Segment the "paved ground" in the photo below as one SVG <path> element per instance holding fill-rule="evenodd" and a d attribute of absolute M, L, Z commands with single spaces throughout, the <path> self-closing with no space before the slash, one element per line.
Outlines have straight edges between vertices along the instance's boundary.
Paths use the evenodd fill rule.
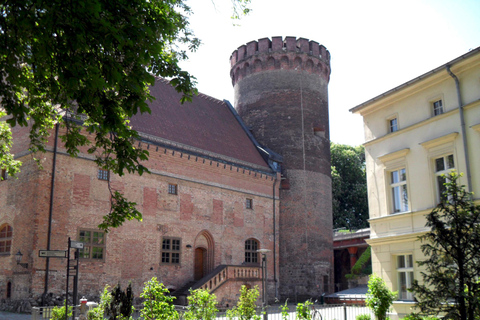
<path fill-rule="evenodd" d="M 0 311 L 0 320 L 31 320 L 32 317 L 31 314 L 26 314 L 12 313 L 8 312 Z"/>

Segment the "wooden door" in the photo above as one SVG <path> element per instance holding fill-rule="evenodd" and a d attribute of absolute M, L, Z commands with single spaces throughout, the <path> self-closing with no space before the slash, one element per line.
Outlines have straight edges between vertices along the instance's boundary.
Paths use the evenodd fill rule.
<path fill-rule="evenodd" d="M 206 250 L 203 248 L 196 248 L 195 251 L 195 255 L 194 260 L 195 258 L 194 265 L 194 280 L 199 280 L 204 277 L 205 267 L 204 269 L 205 261 L 205 256 Z"/>

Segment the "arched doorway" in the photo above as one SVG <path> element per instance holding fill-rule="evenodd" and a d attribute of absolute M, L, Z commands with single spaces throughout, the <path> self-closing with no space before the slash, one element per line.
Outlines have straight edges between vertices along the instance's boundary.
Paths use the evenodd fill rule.
<path fill-rule="evenodd" d="M 199 247 L 195 249 L 195 253 L 194 272 L 194 280 L 199 280 L 205 276 L 205 272 L 206 268 L 205 264 L 207 259 L 207 250 L 204 248 Z"/>
<path fill-rule="evenodd" d="M 197 236 L 195 240 L 194 253 L 194 280 L 199 280 L 205 276 L 209 273 L 214 269 L 214 243 L 212 235 L 207 231 L 205 230 L 200 232 Z"/>

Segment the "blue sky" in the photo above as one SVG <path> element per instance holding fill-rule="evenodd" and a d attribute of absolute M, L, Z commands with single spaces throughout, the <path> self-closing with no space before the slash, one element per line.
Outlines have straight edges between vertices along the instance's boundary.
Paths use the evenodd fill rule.
<path fill-rule="evenodd" d="M 233 90 L 229 74 L 230 70 L 229 57 L 236 48 L 250 41 L 273 36 L 295 36 L 314 40 L 324 45 L 331 53 L 331 66 L 332 70 L 329 88 L 330 137 L 333 142 L 355 145 L 364 143 L 363 124 L 361 116 L 351 114 L 347 110 L 369 99 L 441 65 L 480 45 L 480 0 L 410 0 L 396 1 L 380 0 L 350 1 L 298 0 L 294 1 L 276 0 L 253 0 L 251 14 L 240 21 L 240 26 L 232 26 L 230 0 L 188 0 L 195 14 L 190 17 L 191 27 L 204 44 L 198 51 L 190 54 L 189 61 L 182 63 L 183 67 L 197 78 L 199 91 L 219 99 L 226 99 L 233 103 Z"/>

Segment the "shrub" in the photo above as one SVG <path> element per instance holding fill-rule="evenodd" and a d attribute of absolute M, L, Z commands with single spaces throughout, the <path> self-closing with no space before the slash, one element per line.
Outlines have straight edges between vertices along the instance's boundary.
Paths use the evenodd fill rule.
<path fill-rule="evenodd" d="M 89 311 L 88 310 L 87 319 L 90 320 L 103 320 L 104 318 L 105 311 L 107 307 L 110 303 L 112 299 L 112 296 L 109 291 L 109 285 L 105 285 L 103 293 L 101 293 L 99 305 L 95 308 Z"/>
<path fill-rule="evenodd" d="M 129 284 L 125 291 L 122 291 L 119 283 L 111 292 L 111 299 L 109 304 L 106 304 L 106 314 L 109 315 L 111 320 L 124 319 L 129 319 L 134 310 L 133 305 L 133 294 L 131 284 Z"/>
<path fill-rule="evenodd" d="M 187 310 L 184 314 L 184 319 L 189 320 L 201 319 L 206 320 L 211 320 L 215 319 L 218 311 L 216 307 L 217 302 L 215 294 L 209 294 L 208 290 L 200 289 L 195 290 L 190 290 L 190 294 L 188 297 L 188 303 Z"/>
<path fill-rule="evenodd" d="M 310 301 L 305 301 L 305 303 L 298 303 L 296 309 L 296 319 L 299 320 L 310 320 L 312 319 L 311 310 L 311 306 L 314 304 Z"/>
<path fill-rule="evenodd" d="M 392 303 L 397 297 L 397 292 L 392 292 L 386 285 L 383 279 L 372 273 L 368 282 L 368 289 L 366 301 L 366 305 L 372 310 L 377 320 L 386 320 L 387 318 L 386 314 L 390 307 Z"/>
<path fill-rule="evenodd" d="M 412 313 L 401 319 L 404 320 L 439 320 L 439 318 L 432 316 L 423 317 L 417 314 L 413 313 Z"/>
<path fill-rule="evenodd" d="M 58 307 L 56 306 L 54 307 L 53 307 L 51 315 L 51 320 L 63 320 L 66 318 L 65 313 L 65 306 Z M 68 306 L 68 317 L 71 317 L 72 315 L 72 307 L 70 306 Z"/>
<path fill-rule="evenodd" d="M 232 309 L 227 311 L 227 316 L 230 320 L 236 317 L 239 320 L 259 320 L 262 318 L 256 314 L 256 302 L 259 295 L 258 287 L 256 285 L 253 289 L 249 289 L 243 284 L 240 291 L 240 296 L 238 301 L 237 306 Z"/>
<path fill-rule="evenodd" d="M 145 285 L 144 289 L 140 296 L 141 298 L 145 299 L 143 308 L 141 311 L 141 317 L 145 320 L 167 320 L 178 319 L 178 312 L 174 309 L 173 301 L 175 298 L 168 295 L 169 291 L 163 284 L 157 281 L 156 276 L 149 281 Z"/>
<path fill-rule="evenodd" d="M 371 316 L 367 314 L 364 314 L 356 316 L 356 318 L 354 319 L 359 320 L 371 320 Z"/>
<path fill-rule="evenodd" d="M 287 299 L 284 304 L 280 306 L 282 317 L 283 320 L 288 320 L 289 315 L 288 310 L 289 312 L 288 303 L 288 299 Z"/>

